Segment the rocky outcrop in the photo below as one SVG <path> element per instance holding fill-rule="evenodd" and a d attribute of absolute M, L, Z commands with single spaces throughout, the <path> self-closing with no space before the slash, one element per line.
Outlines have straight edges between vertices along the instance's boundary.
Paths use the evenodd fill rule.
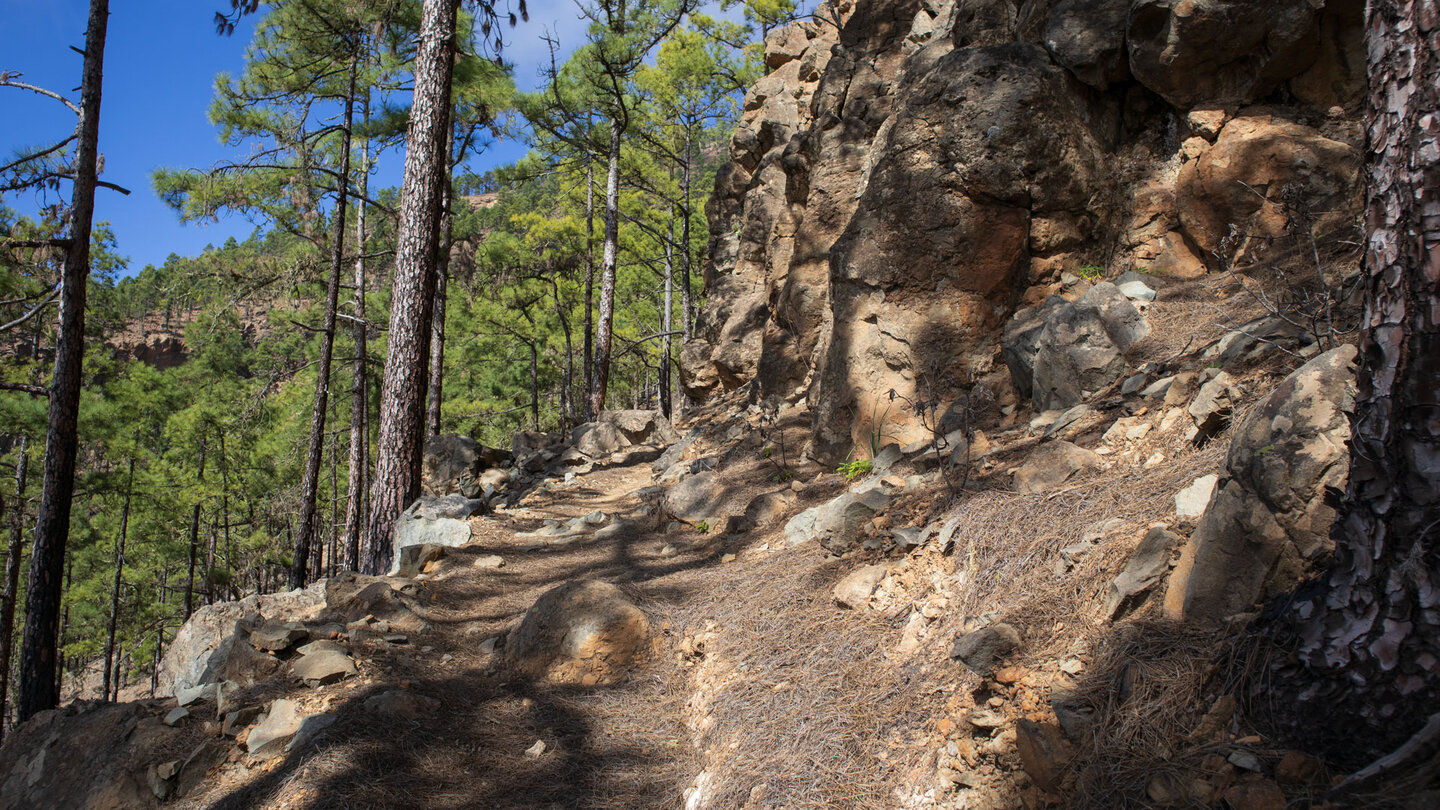
<path fill-rule="evenodd" d="M 1064 378 L 1035 389 L 1034 369 L 1052 308 L 1081 305 L 1089 284 L 1061 284 L 1066 273 L 1115 278 L 1137 266 L 1164 278 L 1193 279 L 1224 258 L 1229 266 L 1276 259 L 1272 246 L 1299 221 L 1327 234 L 1353 221 L 1358 203 L 1356 110 L 1364 77 L 1359 0 L 875 0 L 822 2 L 812 19 L 772 32 L 766 43 L 767 76 L 752 87 L 707 211 L 713 235 L 706 271 L 707 303 L 682 354 L 682 380 L 690 397 L 809 398 L 813 421 L 811 454 L 832 464 L 878 436 L 906 445 L 926 437 L 918 419 L 900 398 L 958 400 L 1004 362 L 1037 406 L 1057 406 L 1133 372 L 1122 358 L 1127 343 L 1085 316 L 1072 341 L 1040 364 Z M 1249 237 L 1223 243 L 1232 226 Z"/>
<path fill-rule="evenodd" d="M 425 495 L 441 497 L 457 493 L 467 498 L 477 498 L 481 493 L 480 476 L 484 470 L 502 465 L 510 460 L 511 452 L 495 448 L 488 448 L 470 438 L 453 434 L 429 435 L 425 442 L 422 459 L 421 482 Z"/>
<path fill-rule="evenodd" d="M 1294 586 L 1304 577 L 1315 557 L 1331 548 L 1329 532 L 1336 513 L 1325 501 L 1326 488 L 1342 488 L 1348 471 L 1349 414 L 1353 408 L 1355 347 L 1342 346 L 1315 358 L 1285 379 L 1237 428 L 1226 462 L 1225 474 L 1183 554 L 1167 595 L 1167 612 L 1194 621 L 1216 621 L 1247 610 L 1263 598 Z"/>

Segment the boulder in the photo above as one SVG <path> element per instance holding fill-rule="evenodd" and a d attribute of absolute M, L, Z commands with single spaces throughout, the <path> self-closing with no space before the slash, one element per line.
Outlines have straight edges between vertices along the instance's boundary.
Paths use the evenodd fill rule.
<path fill-rule="evenodd" d="M 979 676 L 987 678 L 994 674 L 999 665 L 1018 649 L 1021 639 L 1019 631 L 1010 624 L 998 623 L 959 636 L 954 643 L 950 656 Z"/>
<path fill-rule="evenodd" d="M 1219 488 L 1190 539 L 1167 598 L 1167 612 L 1194 621 L 1217 621 L 1252 608 L 1257 601 L 1291 588 L 1310 572 L 1312 561 L 1332 548 L 1329 531 L 1336 515 L 1324 498 L 1327 488 L 1343 488 L 1348 473 L 1350 421 L 1355 395 L 1354 346 L 1341 346 L 1315 358 L 1290 375 L 1255 407 L 1234 433 Z"/>
<path fill-rule="evenodd" d="M 872 594 L 889 572 L 889 566 L 881 564 L 866 566 L 854 571 L 842 579 L 833 590 L 833 597 L 836 603 L 842 607 L 852 609 L 860 609 L 867 605 Z"/>
<path fill-rule="evenodd" d="M 1249 103 L 1261 98 L 1280 83 L 1304 71 L 1316 58 L 1320 2 L 1301 0 L 1137 0 L 1130 12 L 1126 33 L 1130 71 L 1139 82 L 1182 110 L 1199 103 Z"/>
<path fill-rule="evenodd" d="M 618 428 L 611 423 L 587 423 L 577 426 L 572 432 L 572 450 L 589 458 L 600 458 L 608 456 L 627 444 Z"/>
<path fill-rule="evenodd" d="M 368 576 L 352 572 L 343 572 L 323 582 L 326 605 L 322 618 L 346 625 L 369 618 L 388 623 L 391 629 L 399 632 L 416 633 L 428 630 L 428 625 L 417 613 L 418 603 L 408 594 L 395 590 L 385 578 Z"/>
<path fill-rule="evenodd" d="M 725 498 L 726 490 L 716 473 L 709 471 L 702 471 L 685 479 L 671 488 L 666 494 L 663 500 L 663 506 L 666 513 L 678 520 L 693 524 L 714 519 Z"/>
<path fill-rule="evenodd" d="M 863 528 L 875 514 L 888 507 L 890 498 L 883 488 L 873 487 L 857 492 L 847 492 L 824 504 L 803 511 L 787 522 L 784 532 L 787 545 L 792 546 L 811 541 L 817 541 L 828 551 L 838 556 L 847 553 L 859 543 Z"/>
<path fill-rule="evenodd" d="M 658 412 L 649 410 L 620 410 L 603 412 L 597 421 L 580 425 L 573 430 L 571 443 L 574 449 L 588 457 L 595 459 L 607 457 L 619 450 L 635 445 L 644 444 L 667 446 L 679 440 L 679 436 L 666 418 Z"/>
<path fill-rule="evenodd" d="M 1017 492 L 1036 494 L 1059 488 L 1076 476 L 1100 468 L 1103 463 L 1102 458 L 1093 452 L 1064 441 L 1056 441 L 1039 446 L 1014 475 L 1013 485 Z"/>
<path fill-rule="evenodd" d="M 1197 444 L 1203 444 L 1229 426 L 1235 408 L 1241 397 L 1242 393 L 1235 381 L 1228 373 L 1222 371 L 1202 384 L 1187 409 L 1194 423 L 1195 431 L 1192 440 Z"/>
<path fill-rule="evenodd" d="M 1104 613 L 1112 620 L 1137 597 L 1152 589 L 1170 569 L 1172 552 L 1182 542 L 1178 536 L 1161 527 L 1157 527 L 1149 530 L 1129 559 L 1124 570 L 1110 585 Z"/>
<path fill-rule="evenodd" d="M 774 525 L 784 518 L 797 503 L 797 495 L 788 488 L 761 494 L 752 499 L 744 511 L 744 519 L 753 527 L 764 529 Z"/>
<path fill-rule="evenodd" d="M 414 516 L 427 520 L 439 520 L 443 519 L 464 520 L 474 516 L 486 514 L 491 510 L 482 498 L 468 498 L 458 493 L 453 493 L 444 497 L 424 496 L 417 499 L 407 511 Z M 482 479 L 495 473 L 508 479 L 508 471 L 493 468 L 482 473 Z"/>
<path fill-rule="evenodd" d="M 246 686 L 273 672 L 277 664 L 274 658 L 256 651 L 248 642 L 249 631 L 271 618 L 280 622 L 312 620 L 325 606 L 325 581 L 320 581 L 305 589 L 266 595 L 254 595 L 238 601 L 217 603 L 198 608 L 167 647 L 157 677 L 156 696 L 173 696 L 179 690 L 227 680 Z"/>
<path fill-rule="evenodd" d="M 1115 285 L 1103 281 L 1095 285 L 1076 302 L 1063 304 L 1049 311 L 1045 327 L 1039 338 L 1040 347 L 1035 356 L 1032 389 L 1032 401 L 1037 410 L 1071 407 L 1125 376 L 1127 368 L 1123 352 L 1136 342 L 1149 334 L 1150 326 L 1144 317 Z"/>
<path fill-rule="evenodd" d="M 564 584 L 543 594 L 527 612 L 519 628 L 510 634 L 505 647 L 506 662 L 515 671 L 525 676 L 559 684 L 591 686 L 613 684 L 624 680 L 643 654 L 650 641 L 649 625 L 644 615 L 623 591 L 609 583 L 584 580 Z"/>
<path fill-rule="evenodd" d="M 441 434 L 426 436 L 422 458 L 421 483 L 425 494 L 438 497 L 458 493 L 473 498 L 479 494 L 478 476 L 485 468 L 503 465 L 512 458 L 509 452 L 495 448 L 487 448 L 470 438 L 454 434 Z"/>
<path fill-rule="evenodd" d="M 1086 84 L 1100 90 L 1105 90 L 1112 84 L 1129 78 L 1129 67 L 1125 44 L 1125 26 L 1131 5 L 1130 0 L 1061 0 L 1053 7 L 1044 35 L 1044 43 L 1052 58 Z"/>
<path fill-rule="evenodd" d="M 428 519 L 422 515 L 423 501 L 417 500 L 396 521 L 393 532 L 394 547 L 391 574 L 398 573 L 403 549 L 408 546 L 428 545 L 447 548 L 467 545 L 471 539 L 471 527 L 463 520 L 446 517 Z"/>
<path fill-rule="evenodd" d="M 1219 248 L 1234 226 L 1244 238 L 1233 246 L 1230 260 L 1241 265 L 1265 258 L 1267 250 L 1290 229 L 1291 216 L 1287 201 L 1300 200 L 1314 218 L 1314 236 L 1330 236 L 1343 229 L 1353 228 L 1359 211 L 1356 191 L 1360 161 L 1358 150 L 1306 126 L 1259 109 L 1226 123 L 1214 145 L 1182 168 L 1176 187 L 1176 205 L 1185 234 L 1206 256 Z M 1306 5 L 1304 0 L 1285 0 Z"/>

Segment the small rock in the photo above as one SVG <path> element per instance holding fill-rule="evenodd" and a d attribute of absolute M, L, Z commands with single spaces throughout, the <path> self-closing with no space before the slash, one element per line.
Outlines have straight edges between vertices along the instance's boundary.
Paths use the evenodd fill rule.
<path fill-rule="evenodd" d="M 1241 782 L 1230 787 L 1223 793 L 1223 799 L 1232 810 L 1286 810 L 1287 800 L 1284 794 L 1276 784 L 1266 779 Z"/>
<path fill-rule="evenodd" d="M 951 652 L 951 657 L 958 660 L 969 669 L 982 677 L 990 677 L 1000 662 L 1014 652 L 1020 644 L 1020 635 L 1017 628 L 1001 622 L 958 637 Z"/>
<path fill-rule="evenodd" d="M 1247 751 L 1241 750 L 1233 751 L 1227 758 L 1227 762 L 1241 769 L 1253 772 L 1258 773 L 1263 771 L 1263 765 L 1257 756 Z"/>
<path fill-rule="evenodd" d="M 363 705 L 365 712 L 370 713 L 412 719 L 437 711 L 441 704 L 438 700 L 403 690 L 389 690 L 366 699 Z"/>
<path fill-rule="evenodd" d="M 675 546 L 671 544 L 666 544 L 661 549 L 659 553 L 661 557 L 669 557 L 677 555 L 677 550 Z"/>
<path fill-rule="evenodd" d="M 736 554 L 732 553 L 727 553 L 722 555 L 721 560 L 722 563 L 727 563 L 734 562 L 737 558 Z"/>
<path fill-rule="evenodd" d="M 259 706 L 248 706 L 226 713 L 222 726 L 222 734 L 229 737 L 235 737 L 259 717 L 261 710 Z"/>
<path fill-rule="evenodd" d="M 1018 722 L 1016 744 L 1023 769 L 1040 788 L 1051 793 L 1058 792 L 1066 769 L 1073 757 L 1073 749 L 1057 727 L 1048 723 L 1042 724 L 1023 719 Z"/>
<path fill-rule="evenodd" d="M 252 729 L 246 742 L 246 747 L 252 758 L 258 760 L 270 758 L 281 754 L 286 743 L 298 732 L 301 722 L 295 704 L 291 701 L 281 698 L 273 702 L 266 717 L 259 725 Z"/>
<path fill-rule="evenodd" d="M 304 655 L 310 655 L 323 652 L 330 651 L 338 652 L 344 654 L 347 650 L 339 643 L 329 639 L 322 639 L 310 642 L 298 648 L 297 653 Z"/>
<path fill-rule="evenodd" d="M 1275 778 L 1282 787 L 1300 788 L 1321 783 L 1324 779 L 1325 773 L 1324 763 L 1318 759 L 1302 752 L 1293 750 L 1285 753 L 1275 769 Z"/>
<path fill-rule="evenodd" d="M 543 740 L 537 740 L 534 744 L 524 752 L 525 756 L 532 759 L 538 758 L 544 754 L 547 748 Z"/>
<path fill-rule="evenodd" d="M 306 638 L 309 634 L 303 627 L 294 627 L 276 622 L 268 622 L 264 625 L 250 633 L 250 643 L 254 648 L 262 651 L 279 652 L 290 648 L 293 644 Z"/>
<path fill-rule="evenodd" d="M 1212 474 L 1195 479 L 1191 485 L 1178 492 L 1175 497 L 1176 512 L 1178 517 L 1185 520 L 1197 520 L 1202 516 L 1212 497 L 1218 482 L 1218 475 Z"/>
<path fill-rule="evenodd" d="M 497 636 L 493 636 L 486 639 L 479 644 L 478 651 L 482 654 L 493 654 L 498 647 L 501 637 Z"/>
<path fill-rule="evenodd" d="M 1154 301 L 1157 296 L 1156 291 L 1141 281 L 1137 280 L 1132 280 L 1121 283 L 1118 286 L 1119 291 L 1127 298 L 1133 301 Z"/>
<path fill-rule="evenodd" d="M 303 656 L 292 662 L 292 669 L 295 676 L 311 686 L 323 685 L 337 682 L 356 674 L 356 667 L 349 657 L 342 652 L 334 650 L 323 650 L 316 653 Z"/>
<path fill-rule="evenodd" d="M 176 702 L 178 706 L 187 706 L 202 698 L 207 690 L 213 689 L 213 684 L 200 684 L 195 686 L 187 688 L 178 688 L 175 693 Z"/>
<path fill-rule="evenodd" d="M 190 716 L 190 712 L 184 706 L 177 706 L 169 711 L 163 719 L 164 725 L 173 727 L 179 724 L 181 721 Z"/>
<path fill-rule="evenodd" d="M 888 573 L 889 567 L 885 565 L 873 565 L 863 567 L 849 574 L 836 585 L 833 591 L 833 599 L 842 607 L 853 609 L 863 608 L 868 604 L 870 597 Z"/>
<path fill-rule="evenodd" d="M 1180 544 L 1180 537 L 1163 528 L 1157 526 L 1148 532 L 1128 562 L 1125 569 L 1111 584 L 1106 606 L 1106 615 L 1113 619 L 1124 609 L 1131 599 L 1150 590 L 1170 569 L 1172 551 Z"/>
<path fill-rule="evenodd" d="M 1007 719 L 1002 713 L 989 709 L 979 709 L 969 713 L 966 718 L 972 726 L 982 729 L 993 729 L 1005 725 Z"/>
<path fill-rule="evenodd" d="M 493 569 L 497 569 L 503 567 L 505 563 L 504 559 L 497 555 L 482 555 L 475 560 L 474 566 L 478 568 Z"/>

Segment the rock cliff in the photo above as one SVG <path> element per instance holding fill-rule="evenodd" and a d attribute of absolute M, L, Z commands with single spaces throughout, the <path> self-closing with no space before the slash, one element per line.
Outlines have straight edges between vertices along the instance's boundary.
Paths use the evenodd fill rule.
<path fill-rule="evenodd" d="M 895 399 L 947 404 L 983 385 L 996 401 L 1031 392 L 1030 369 L 1007 368 L 1001 331 L 1058 292 L 1064 273 L 1115 277 L 1132 270 L 1187 280 L 1276 261 L 1279 237 L 1299 226 L 1329 236 L 1356 224 L 1359 131 L 1355 116 L 1364 79 L 1360 0 L 826 0 L 810 19 L 776 31 L 766 41 L 767 76 L 751 89 L 708 210 L 713 236 L 706 274 L 708 301 L 683 356 L 683 382 L 691 398 L 809 399 L 813 411 L 812 454 L 832 462 L 883 438 L 904 444 L 927 436 L 920 409 L 898 406 Z"/>

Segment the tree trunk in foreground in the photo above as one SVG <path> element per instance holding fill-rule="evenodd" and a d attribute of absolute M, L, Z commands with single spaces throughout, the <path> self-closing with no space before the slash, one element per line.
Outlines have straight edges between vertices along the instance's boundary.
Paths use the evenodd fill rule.
<path fill-rule="evenodd" d="M 1297 603 L 1298 657 L 1305 667 L 1296 705 L 1302 733 L 1319 747 L 1351 757 L 1347 767 L 1365 763 L 1411 737 L 1440 706 L 1440 158 L 1440 4 L 1433 0 L 1371 0 L 1367 15 L 1369 86 L 1366 211 L 1366 311 L 1359 358 L 1358 393 L 1352 427 L 1350 478 L 1333 532 L 1337 547 L 1327 579 Z"/>
<path fill-rule="evenodd" d="M 311 418 L 310 432 L 302 488 L 300 523 L 291 571 L 290 584 L 292 588 L 305 588 L 309 574 L 310 543 L 316 534 L 316 502 L 327 413 L 333 349 L 346 230 L 351 143 L 355 93 L 359 58 L 358 51 L 351 60 L 342 131 L 339 176 L 341 180 L 338 188 L 333 227 L 333 243 L 327 283 L 326 301 Z"/>
<path fill-rule="evenodd" d="M 21 652 L 17 707 L 19 721 L 56 706 L 59 698 L 56 675 L 61 601 L 76 462 L 78 416 L 84 348 L 84 326 L 92 221 L 97 176 L 99 123 L 103 74 L 103 58 L 108 20 L 108 0 L 91 0 L 84 53 L 79 123 L 68 249 L 64 266 L 54 373 L 50 392 L 46 451 L 43 472 L 43 488 L 38 514 L 27 597 L 27 614 Z"/>
<path fill-rule="evenodd" d="M 590 418 L 595 418 L 604 411 L 610 373 L 616 272 L 618 257 L 618 214 L 621 143 L 623 126 L 619 118 L 611 119 L 606 188 L 604 234 L 599 304 L 594 361 L 594 385 L 590 401 Z"/>
<path fill-rule="evenodd" d="M 366 573 L 380 574 L 391 566 L 393 524 L 418 493 L 424 424 L 427 365 L 443 192 L 448 183 L 446 146 L 448 132 L 457 9 L 454 0 L 424 0 L 416 61 L 413 102 L 408 137 L 396 255 L 386 368 L 381 394 L 376 472 L 362 563 Z"/>

